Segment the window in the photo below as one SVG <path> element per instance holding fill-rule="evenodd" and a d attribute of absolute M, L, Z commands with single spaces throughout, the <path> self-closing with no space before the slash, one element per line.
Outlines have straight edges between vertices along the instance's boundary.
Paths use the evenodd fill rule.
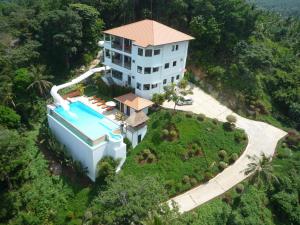
<path fill-rule="evenodd" d="M 122 73 L 118 71 L 113 69 L 112 72 L 112 77 L 114 77 L 114 78 L 122 81 Z"/>
<path fill-rule="evenodd" d="M 137 66 L 137 71 L 138 73 L 142 73 L 142 67 L 141 66 Z"/>
<path fill-rule="evenodd" d="M 179 46 L 180 45 L 176 45 L 176 52 L 178 50 Z"/>
<path fill-rule="evenodd" d="M 158 72 L 159 71 L 159 67 L 153 67 L 153 72 Z"/>
<path fill-rule="evenodd" d="M 174 77 L 171 77 L 171 81 L 173 84 L 174 80 Z"/>
<path fill-rule="evenodd" d="M 146 49 L 145 52 L 145 57 L 152 57 L 152 49 Z"/>
<path fill-rule="evenodd" d="M 177 75 L 176 78 L 176 80 L 179 80 L 180 76 L 181 75 Z"/>
<path fill-rule="evenodd" d="M 110 52 L 107 48 L 105 51 L 105 56 L 108 58 L 110 58 Z"/>
<path fill-rule="evenodd" d="M 157 82 L 156 84 L 152 84 L 151 87 L 153 89 L 157 88 L 158 86 Z"/>
<path fill-rule="evenodd" d="M 141 84 L 139 83 L 137 83 L 136 88 L 140 90 L 141 90 Z"/>
<path fill-rule="evenodd" d="M 138 49 L 138 55 L 143 56 L 143 49 L 139 48 Z"/>
<path fill-rule="evenodd" d="M 160 53 L 160 49 L 156 49 L 155 51 L 154 49 L 154 55 L 159 55 Z"/>
<path fill-rule="evenodd" d="M 144 74 L 150 74 L 151 72 L 151 67 L 145 67 L 144 70 Z"/>
<path fill-rule="evenodd" d="M 132 79 L 135 79 L 135 76 L 132 76 Z"/>
<path fill-rule="evenodd" d="M 165 69 L 169 68 L 169 63 L 166 63 L 164 67 Z"/>
<path fill-rule="evenodd" d="M 175 61 L 173 61 L 173 67 L 175 67 L 177 62 Z"/>
<path fill-rule="evenodd" d="M 181 58 L 180 60 L 182 63 L 183 59 L 183 58 Z"/>
<path fill-rule="evenodd" d="M 150 84 L 144 84 L 143 89 L 144 90 L 150 90 Z"/>
<path fill-rule="evenodd" d="M 135 60 L 132 60 L 132 63 L 135 63 Z"/>
<path fill-rule="evenodd" d="M 105 41 L 110 41 L 110 35 L 106 34 L 105 35 Z"/>
<path fill-rule="evenodd" d="M 164 86 L 167 82 L 167 79 L 164 79 L 163 82 Z"/>
<path fill-rule="evenodd" d="M 175 45 L 172 45 L 172 51 L 176 50 L 175 49 Z"/>

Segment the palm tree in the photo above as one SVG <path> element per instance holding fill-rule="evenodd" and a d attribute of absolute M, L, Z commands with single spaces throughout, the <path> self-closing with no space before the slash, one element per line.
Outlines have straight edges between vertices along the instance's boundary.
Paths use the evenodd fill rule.
<path fill-rule="evenodd" d="M 32 89 L 36 89 L 41 96 L 44 96 L 49 90 L 52 86 L 53 84 L 49 81 L 48 80 L 53 78 L 53 76 L 45 74 L 45 66 L 41 65 L 37 66 L 31 66 L 31 75 L 33 80 L 31 84 L 27 87 L 27 90 Z"/>
<path fill-rule="evenodd" d="M 1 102 L 2 104 L 6 105 L 10 105 L 14 107 L 15 109 L 16 105 L 14 101 L 14 97 L 15 97 L 13 93 L 12 87 L 12 83 L 7 82 L 6 85 L 2 85 L 4 86 L 0 88 Z"/>
<path fill-rule="evenodd" d="M 247 175 L 251 174 L 250 178 L 250 182 L 258 186 L 258 187 L 262 187 L 264 183 L 265 184 L 270 185 L 275 181 L 275 182 L 279 182 L 278 178 L 274 175 L 274 169 L 271 161 L 271 157 L 268 157 L 264 154 L 263 154 L 259 157 L 255 155 L 251 156 L 250 155 L 246 156 L 252 161 L 248 164 L 248 167 L 244 170 L 244 174 Z"/>

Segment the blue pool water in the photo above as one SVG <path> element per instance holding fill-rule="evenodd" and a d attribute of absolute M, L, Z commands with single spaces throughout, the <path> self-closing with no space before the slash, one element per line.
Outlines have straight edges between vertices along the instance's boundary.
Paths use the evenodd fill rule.
<path fill-rule="evenodd" d="M 77 102 L 70 103 L 70 110 L 68 111 L 64 110 L 61 106 L 57 107 L 54 111 L 79 130 L 91 139 L 94 140 L 105 135 L 109 135 L 111 138 L 118 139 L 120 138 L 120 135 L 116 135 L 111 132 L 115 130 L 120 128 L 118 125 L 100 113 L 94 110 L 81 102 L 77 101 Z"/>

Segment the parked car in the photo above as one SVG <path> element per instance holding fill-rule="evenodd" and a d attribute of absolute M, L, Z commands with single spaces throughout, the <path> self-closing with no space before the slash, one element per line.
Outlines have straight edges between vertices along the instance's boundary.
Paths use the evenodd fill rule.
<path fill-rule="evenodd" d="M 177 105 L 181 106 L 186 105 L 192 105 L 193 103 L 193 99 L 192 98 L 184 97 L 184 100 L 178 102 Z"/>

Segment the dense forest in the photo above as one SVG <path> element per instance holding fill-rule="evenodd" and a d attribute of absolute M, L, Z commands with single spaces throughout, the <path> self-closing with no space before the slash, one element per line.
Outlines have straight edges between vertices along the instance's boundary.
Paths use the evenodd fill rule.
<path fill-rule="evenodd" d="M 0 224 L 300 224 L 299 189 L 299 173 L 300 87 L 300 21 L 295 17 L 285 17 L 262 10 L 244 0 L 177 0 L 166 1 L 154 0 L 150 1 L 120 0 L 13 0 L 0 2 L 0 177 Z M 261 186 L 246 182 L 236 191 L 243 194 L 230 193 L 190 213 L 180 216 L 176 210 L 170 210 L 159 204 L 169 198 L 158 179 L 149 176 L 139 180 L 125 174 L 115 175 L 108 173 L 106 178 L 92 185 L 80 176 L 68 170 L 78 171 L 76 163 L 61 158 L 61 162 L 73 176 L 69 174 L 56 175 L 50 168 L 53 161 L 63 154 L 58 145 L 46 129 L 46 104 L 50 102 L 49 90 L 52 85 L 65 81 L 79 74 L 82 65 L 87 65 L 96 57 L 98 50 L 97 42 L 101 39 L 102 30 L 142 19 L 150 18 L 190 34 L 195 37 L 190 46 L 186 77 L 190 80 L 239 113 L 253 119 L 266 121 L 289 131 L 290 136 L 279 145 L 278 158 L 273 162 L 282 166 L 275 171 L 280 178 L 280 183 Z M 45 146 L 56 150 L 56 157 L 52 158 L 45 151 Z M 115 194 L 127 189 L 127 195 L 119 198 Z"/>
<path fill-rule="evenodd" d="M 299 17 L 300 15 L 300 2 L 297 0 L 249 0 L 250 3 L 253 3 L 262 8 L 276 12 L 277 12 L 284 16 L 295 16 Z"/>

